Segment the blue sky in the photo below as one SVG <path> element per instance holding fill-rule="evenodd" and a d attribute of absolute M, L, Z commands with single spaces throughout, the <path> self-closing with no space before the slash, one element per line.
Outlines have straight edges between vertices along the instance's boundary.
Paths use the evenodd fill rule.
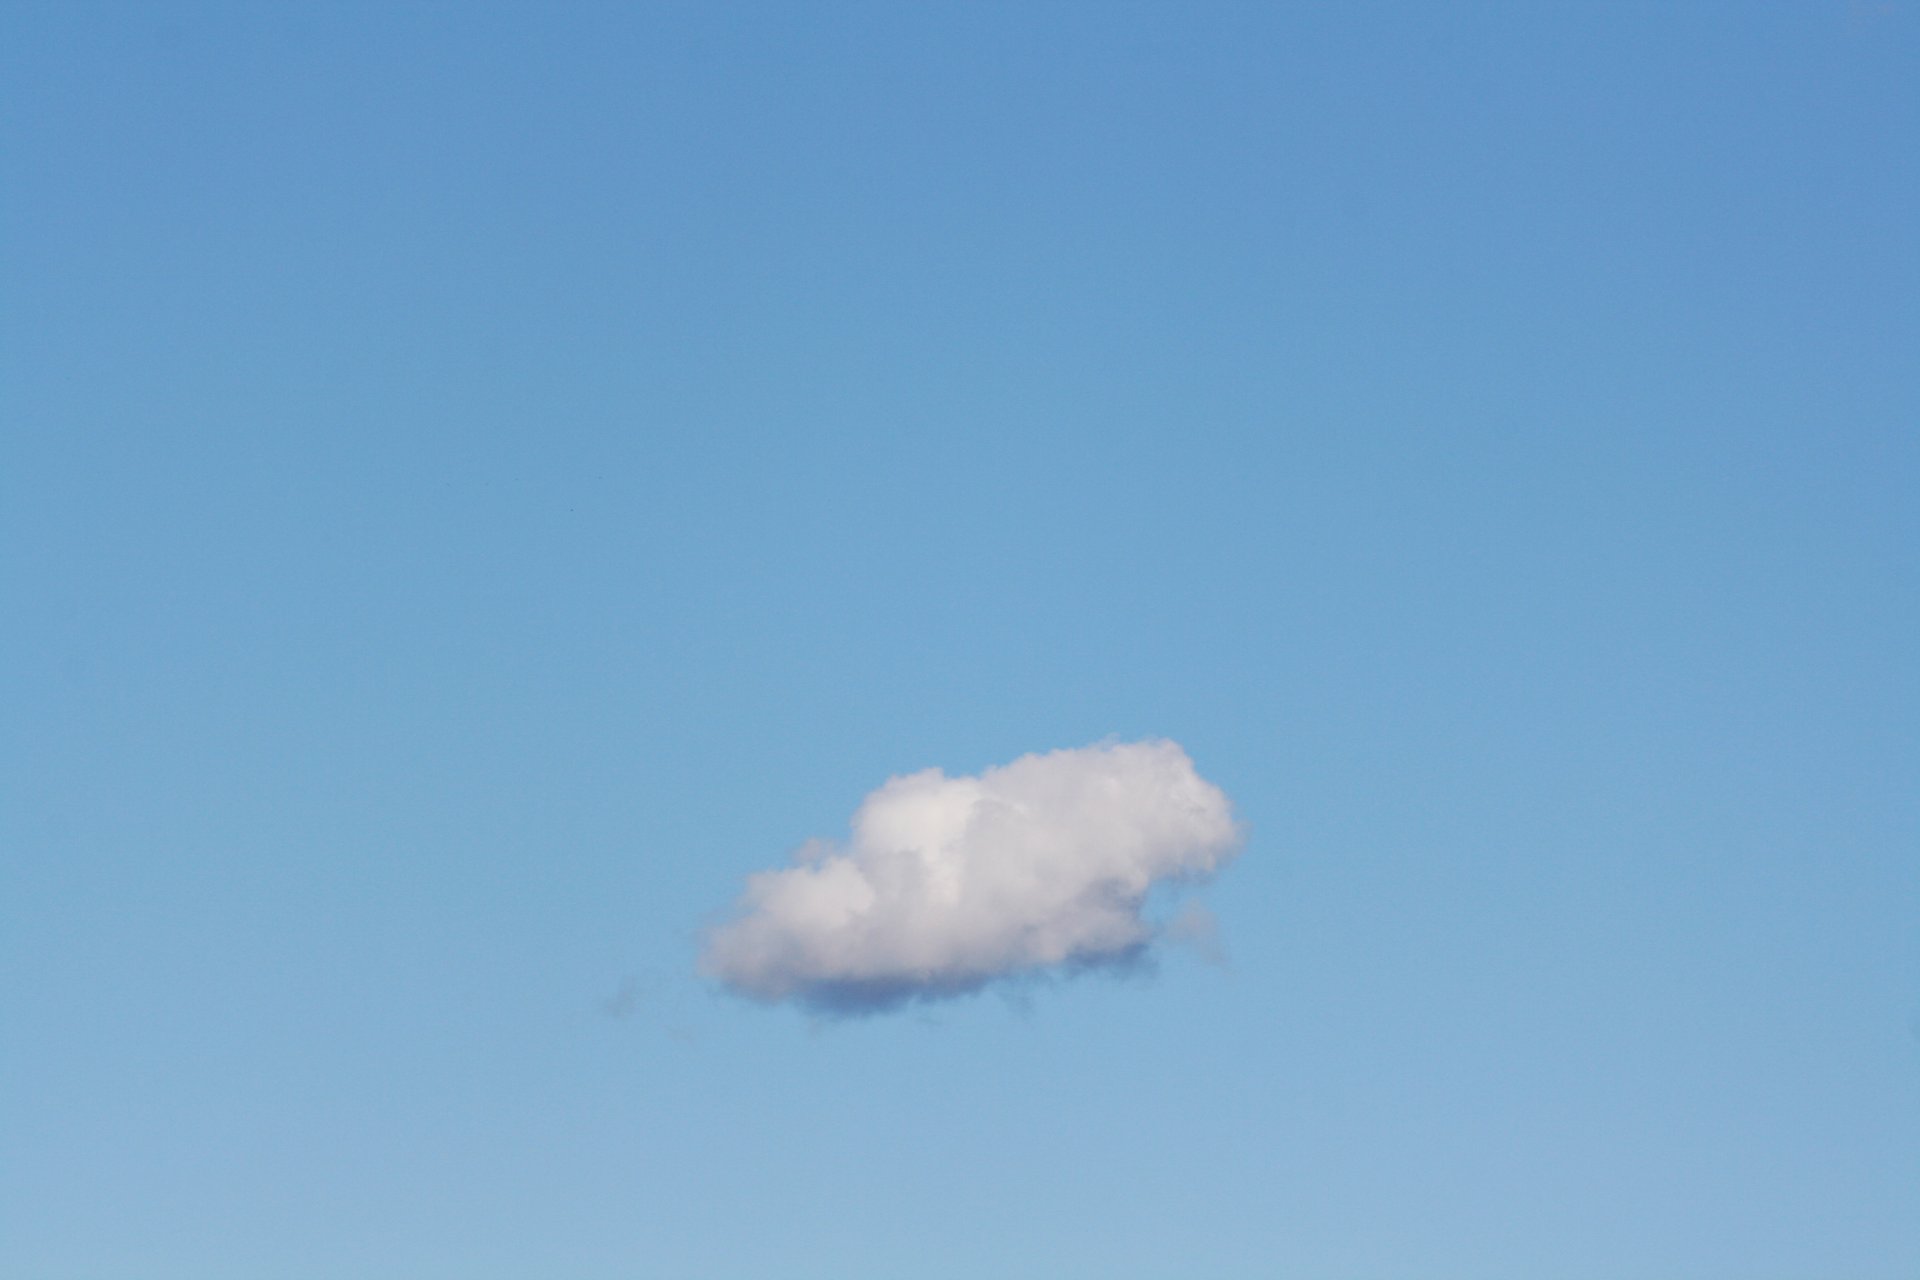
<path fill-rule="evenodd" d="M 0 1272 L 37 1277 L 1267 1278 L 1910 1278 L 1920 1260 L 1920 35 L 1914 5 L 14 5 L 0 19 L 0 582 Z M 735 999 L 696 976 L 696 954 L 748 875 L 827 835 L 890 775 L 1151 735 L 1177 740 L 1247 824 L 1246 850 L 1206 891 L 1225 963 L 1171 949 L 1152 975 L 1091 976 L 839 1022 Z"/>

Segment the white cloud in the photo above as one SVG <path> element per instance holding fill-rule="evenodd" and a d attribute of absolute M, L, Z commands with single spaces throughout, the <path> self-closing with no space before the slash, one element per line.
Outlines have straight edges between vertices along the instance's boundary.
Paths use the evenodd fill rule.
<path fill-rule="evenodd" d="M 1204 877 L 1237 853 L 1240 837 L 1225 793 L 1200 777 L 1180 745 L 1152 740 L 1031 754 L 976 776 L 948 777 L 937 768 L 894 778 L 868 796 L 853 818 L 849 842 L 811 841 L 799 850 L 791 867 L 752 875 L 733 919 L 710 932 L 701 959 L 701 970 L 745 996 L 840 1012 L 872 1010 L 912 1000 L 963 994 L 998 978 L 1126 962 L 1138 958 L 1158 935 L 1141 910 L 1154 884 Z"/>

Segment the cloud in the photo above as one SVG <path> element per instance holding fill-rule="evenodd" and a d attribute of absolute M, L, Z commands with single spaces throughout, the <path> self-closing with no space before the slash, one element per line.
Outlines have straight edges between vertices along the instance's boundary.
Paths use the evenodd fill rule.
<path fill-rule="evenodd" d="M 1241 838 L 1225 793 L 1199 776 L 1182 747 L 1168 740 L 1148 740 L 1034 754 L 972 776 L 949 777 L 936 768 L 893 778 L 868 796 L 854 815 L 846 844 L 812 840 L 795 854 L 792 867 L 751 875 L 734 916 L 707 935 L 701 970 L 737 993 L 765 1002 L 789 1001 L 824 1013 L 871 1012 L 913 1001 L 963 995 L 999 979 L 1134 963 L 1160 935 L 1141 910 L 1155 884 L 1195 880 L 1218 870 L 1236 854 Z"/>
<path fill-rule="evenodd" d="M 622 1018 L 630 1016 L 638 1006 L 642 997 L 641 985 L 636 977 L 630 976 L 624 979 L 612 996 L 600 1002 L 600 1010 L 609 1017 Z"/>

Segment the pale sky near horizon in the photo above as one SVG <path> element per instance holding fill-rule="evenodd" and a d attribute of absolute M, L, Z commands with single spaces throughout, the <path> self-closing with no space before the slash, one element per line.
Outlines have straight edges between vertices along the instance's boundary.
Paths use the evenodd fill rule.
<path fill-rule="evenodd" d="M 0 12 L 0 1274 L 46 1280 L 578 1277 L 996 1280 L 1911 1280 L 1920 1268 L 1920 15 L 1914 3 L 1481 5 L 1023 4 L 15 4 Z M 699 956 L 747 884 L 903 774 L 973 775 L 1033 753 L 1147 739 L 1175 741 L 1232 802 L 1245 847 L 1194 899 L 1218 922 L 1218 947 L 1166 945 L 1152 966 L 1035 981 L 843 1019 L 737 998 L 698 973 Z"/>

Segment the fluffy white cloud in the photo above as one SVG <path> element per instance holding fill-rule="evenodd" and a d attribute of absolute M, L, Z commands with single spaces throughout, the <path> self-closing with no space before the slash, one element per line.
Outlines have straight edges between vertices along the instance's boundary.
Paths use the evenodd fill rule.
<path fill-rule="evenodd" d="M 752 875 L 734 917 L 707 936 L 701 969 L 741 994 L 767 1001 L 790 1000 L 822 1010 L 849 1012 L 968 992 L 1000 977 L 1131 961 L 1157 936 L 1141 909 L 1155 883 L 1203 877 L 1224 865 L 1239 848 L 1240 835 L 1224 792 L 1200 777 L 1180 745 L 1163 740 L 1101 745 L 1027 756 L 974 777 L 948 777 L 936 768 L 892 779 L 867 797 L 855 815 L 847 844 L 813 840 L 797 852 L 792 867 Z"/>

